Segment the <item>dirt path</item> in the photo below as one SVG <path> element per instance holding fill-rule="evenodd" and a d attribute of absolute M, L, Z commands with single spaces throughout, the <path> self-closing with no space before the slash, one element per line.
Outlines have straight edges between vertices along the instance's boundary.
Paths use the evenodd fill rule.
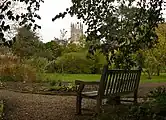
<path fill-rule="evenodd" d="M 59 96 L 43 95 L 31 94 L 19 93 L 6 90 L 0 90 L 0 99 L 5 99 L 6 103 L 5 118 L 5 120 L 84 120 L 86 119 L 87 120 L 90 116 L 91 115 L 75 116 L 75 102 L 76 97 L 74 96 Z M 141 95 L 141 96 L 147 93 L 147 92 L 155 87 L 163 85 L 166 85 L 166 83 L 148 83 L 140 85 L 139 91 L 139 95 Z M 83 100 L 83 105 L 85 108 L 89 108 L 94 109 L 95 103 L 94 105 L 94 101 L 88 100 Z"/>
<path fill-rule="evenodd" d="M 5 90 L 0 90 L 0 99 L 5 99 L 6 103 L 5 118 L 5 120 L 80 120 L 84 119 L 90 116 L 82 116 L 78 118 L 78 116 L 75 116 L 75 96 L 58 96 L 42 95 L 26 94 L 13 92 Z M 89 107 L 87 104 L 86 105 L 86 107 Z"/>

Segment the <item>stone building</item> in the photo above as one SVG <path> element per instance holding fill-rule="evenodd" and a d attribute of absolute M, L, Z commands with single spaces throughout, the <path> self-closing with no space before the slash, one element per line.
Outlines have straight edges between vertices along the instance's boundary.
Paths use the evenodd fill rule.
<path fill-rule="evenodd" d="M 80 37 L 83 35 L 83 24 L 79 23 L 73 24 L 72 22 L 71 24 L 71 36 L 68 40 L 70 44 L 71 43 L 79 44 Z"/>

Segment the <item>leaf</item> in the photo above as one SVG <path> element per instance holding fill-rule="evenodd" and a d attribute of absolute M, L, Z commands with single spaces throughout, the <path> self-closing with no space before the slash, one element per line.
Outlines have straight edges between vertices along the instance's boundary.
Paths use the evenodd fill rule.
<path fill-rule="evenodd" d="M 13 14 L 12 11 L 9 10 L 7 13 L 7 16 L 11 15 L 10 16 Z"/>
<path fill-rule="evenodd" d="M 16 15 L 16 21 L 18 21 L 20 17 L 19 15 Z"/>
<path fill-rule="evenodd" d="M 10 27 L 11 26 L 7 25 L 5 26 L 4 26 L 3 30 L 6 31 L 10 29 Z"/>
<path fill-rule="evenodd" d="M 38 19 L 42 19 L 41 18 L 38 14 L 37 17 Z"/>
<path fill-rule="evenodd" d="M 34 23 L 36 21 L 33 19 L 30 20 Z"/>
<path fill-rule="evenodd" d="M 2 8 L 2 12 L 6 11 L 8 8 L 7 4 L 6 6 Z"/>
<path fill-rule="evenodd" d="M 1 39 L 5 36 L 4 35 L 3 33 L 0 33 L 0 37 Z"/>
<path fill-rule="evenodd" d="M 0 19 L 4 19 L 5 17 L 2 13 L 0 16 Z"/>
<path fill-rule="evenodd" d="M 1 25 L 2 29 L 4 27 L 5 23 L 5 21 L 3 21 Z"/>
<path fill-rule="evenodd" d="M 5 4 L 8 6 L 11 5 L 11 1 L 9 1 Z"/>

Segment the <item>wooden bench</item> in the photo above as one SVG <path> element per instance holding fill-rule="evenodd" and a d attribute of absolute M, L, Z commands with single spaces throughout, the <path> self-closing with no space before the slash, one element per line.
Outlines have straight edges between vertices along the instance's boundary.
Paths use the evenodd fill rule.
<path fill-rule="evenodd" d="M 117 98 L 123 95 L 129 94 L 130 93 L 134 93 L 134 99 L 133 101 L 129 101 L 129 100 L 126 102 L 132 102 L 137 103 L 137 93 L 140 80 L 141 73 L 141 69 L 135 70 L 108 70 L 108 66 L 104 66 L 100 81 L 96 82 L 91 82 L 76 80 L 75 83 L 78 87 L 77 89 L 76 108 L 76 112 L 77 114 L 81 114 L 81 106 L 82 98 L 95 99 L 97 100 L 96 113 L 101 113 L 102 99 L 107 99 L 113 97 Z M 99 85 L 99 87 L 98 91 L 84 92 L 83 91 L 85 85 Z M 119 100 L 120 102 L 120 99 Z"/>

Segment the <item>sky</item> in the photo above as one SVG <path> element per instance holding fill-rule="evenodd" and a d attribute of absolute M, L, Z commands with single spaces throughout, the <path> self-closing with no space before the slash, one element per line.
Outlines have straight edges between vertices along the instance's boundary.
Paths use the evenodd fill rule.
<path fill-rule="evenodd" d="M 47 42 L 54 39 L 54 37 L 59 38 L 60 38 L 60 30 L 65 29 L 67 31 L 66 38 L 69 38 L 70 36 L 70 27 L 71 23 L 73 23 L 82 22 L 75 17 L 70 17 L 70 15 L 68 15 L 63 19 L 59 19 L 53 22 L 52 23 L 52 18 L 57 14 L 66 10 L 66 8 L 70 7 L 72 5 L 71 0 L 45 0 L 41 5 L 39 12 L 38 12 L 42 19 L 37 21 L 38 24 L 42 26 L 41 30 L 39 30 L 39 33 L 42 38 L 43 43 L 44 42 Z"/>
<path fill-rule="evenodd" d="M 60 30 L 64 29 L 67 30 L 66 38 L 69 38 L 70 36 L 70 27 L 71 23 L 73 23 L 82 22 L 75 17 L 70 17 L 70 15 L 68 15 L 63 19 L 59 19 L 53 22 L 52 23 L 52 18 L 57 14 L 66 10 L 66 8 L 70 7 L 72 5 L 71 0 L 45 0 L 41 5 L 39 12 L 38 12 L 42 19 L 37 21 L 36 22 L 43 27 L 39 30 L 39 34 L 41 38 L 41 39 L 43 42 L 47 42 L 52 40 L 55 38 L 53 37 L 60 38 Z M 85 31 L 87 27 L 84 24 L 84 31 Z"/>

